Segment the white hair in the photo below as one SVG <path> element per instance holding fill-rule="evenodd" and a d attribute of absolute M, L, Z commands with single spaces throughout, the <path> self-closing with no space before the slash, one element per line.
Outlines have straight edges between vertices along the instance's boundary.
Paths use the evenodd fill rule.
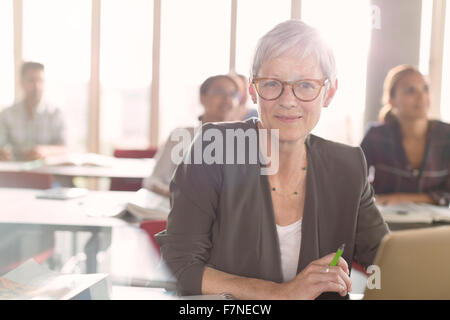
<path fill-rule="evenodd" d="M 250 77 L 252 78 L 257 76 L 261 66 L 265 61 L 273 59 L 285 54 L 298 55 L 300 59 L 303 59 L 311 54 L 315 56 L 320 65 L 322 71 L 325 77 L 331 82 L 331 86 L 334 86 L 336 78 L 336 65 L 333 52 L 323 39 L 318 30 L 299 20 L 288 20 L 277 25 L 259 40 L 254 54 L 252 66 L 250 72 Z"/>

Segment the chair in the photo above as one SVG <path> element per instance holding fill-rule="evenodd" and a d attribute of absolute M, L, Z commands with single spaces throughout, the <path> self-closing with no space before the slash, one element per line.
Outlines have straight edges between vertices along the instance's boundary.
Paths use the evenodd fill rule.
<path fill-rule="evenodd" d="M 142 179 L 134 178 L 111 178 L 110 190 L 115 191 L 135 191 L 139 190 L 142 186 Z M 156 153 L 157 149 L 155 148 L 149 148 L 147 149 L 116 149 L 114 152 L 114 157 L 119 158 L 153 158 Z"/>
<path fill-rule="evenodd" d="M 165 220 L 146 220 L 142 222 L 141 221 L 140 228 L 141 228 L 146 231 L 146 232 L 150 239 L 152 244 L 153 244 L 159 254 L 160 248 L 155 239 L 155 234 L 166 229 L 167 221 Z"/>
<path fill-rule="evenodd" d="M 363 274 L 367 276 L 368 275 L 366 270 L 363 266 L 359 264 L 355 261 L 353 261 L 352 264 L 352 269 L 358 271 Z"/>
<path fill-rule="evenodd" d="M 21 188 L 44 189 L 48 189 L 52 187 L 53 181 L 53 176 L 49 174 L 38 173 L 32 172 L 0 172 L 0 187 L 11 188 Z"/>

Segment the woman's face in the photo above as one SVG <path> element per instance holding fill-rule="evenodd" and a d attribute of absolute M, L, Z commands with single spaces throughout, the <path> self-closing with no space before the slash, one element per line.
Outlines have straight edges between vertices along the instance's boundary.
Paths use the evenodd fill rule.
<path fill-rule="evenodd" d="M 280 142 L 288 142 L 303 141 L 316 125 L 319 120 L 322 107 L 329 104 L 336 88 L 326 89 L 322 87 L 318 96 L 315 100 L 308 102 L 301 101 L 293 95 L 292 86 L 285 86 L 282 95 L 275 100 L 269 101 L 261 98 L 256 91 L 255 85 L 251 85 L 250 91 L 253 101 L 258 101 L 262 127 L 269 129 L 279 129 L 279 138 Z M 263 62 L 258 73 L 259 78 L 267 77 L 274 78 L 284 81 L 295 81 L 305 79 L 313 79 L 322 80 L 324 76 L 315 56 L 309 56 L 304 59 L 300 59 L 289 55 L 285 55 Z"/>
<path fill-rule="evenodd" d="M 216 80 L 210 85 L 206 94 L 200 96 L 201 102 L 205 109 L 204 118 L 209 122 L 221 122 L 226 120 L 228 114 L 238 102 L 237 99 L 238 98 L 237 94 L 238 92 L 235 84 L 229 79 L 224 77 Z"/>
<path fill-rule="evenodd" d="M 400 78 L 395 87 L 394 95 L 391 99 L 390 102 L 396 114 L 400 119 L 411 120 L 427 118 L 427 113 L 430 106 L 430 100 L 428 86 L 422 75 L 415 72 L 409 72 Z"/>

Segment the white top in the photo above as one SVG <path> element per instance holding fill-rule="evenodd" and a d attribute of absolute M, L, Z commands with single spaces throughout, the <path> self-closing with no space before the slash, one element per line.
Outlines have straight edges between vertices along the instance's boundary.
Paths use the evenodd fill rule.
<path fill-rule="evenodd" d="M 278 236 L 280 248 L 281 256 L 281 265 L 282 269 L 283 281 L 286 282 L 292 280 L 296 276 L 299 258 L 301 242 L 301 231 L 302 219 L 301 219 L 291 224 L 286 226 L 282 226 L 276 225 Z"/>

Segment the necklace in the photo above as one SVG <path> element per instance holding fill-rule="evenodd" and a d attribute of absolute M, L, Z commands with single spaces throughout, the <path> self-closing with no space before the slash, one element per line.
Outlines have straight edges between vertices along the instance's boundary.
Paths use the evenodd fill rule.
<path fill-rule="evenodd" d="M 286 193 L 282 192 L 276 189 L 278 188 L 271 186 L 271 190 L 274 192 L 276 192 L 286 196 L 288 195 L 292 195 L 297 196 L 299 195 L 299 191 L 297 191 Z M 306 171 L 307 168 L 306 167 L 302 167 L 302 170 L 305 171 Z M 302 179 L 297 186 L 298 187 L 301 183 L 301 182 L 305 180 L 306 179 Z"/>

